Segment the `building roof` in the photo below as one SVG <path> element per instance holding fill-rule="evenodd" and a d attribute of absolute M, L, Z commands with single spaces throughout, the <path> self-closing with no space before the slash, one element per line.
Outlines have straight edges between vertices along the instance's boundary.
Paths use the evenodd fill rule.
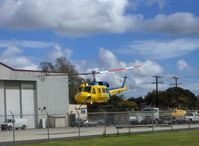
<path fill-rule="evenodd" d="M 13 71 L 17 71 L 30 72 L 43 72 L 40 70 L 30 70 L 20 69 L 16 69 L 9 66 L 1 62 L 0 61 L 0 65 L 1 65 Z"/>
<path fill-rule="evenodd" d="M 16 69 L 9 66 L 1 62 L 0 61 L 0 65 L 1 65 L 13 71 L 26 72 L 44 72 L 41 70 L 32 70 L 20 69 Z M 51 71 L 47 73 L 62 73 L 63 75 L 63 72 L 54 72 Z M 66 72 L 65 74 L 67 74 Z"/>

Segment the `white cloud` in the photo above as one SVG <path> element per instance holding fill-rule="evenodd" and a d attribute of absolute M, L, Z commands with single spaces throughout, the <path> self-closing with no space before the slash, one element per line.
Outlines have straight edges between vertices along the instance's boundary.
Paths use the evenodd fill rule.
<path fill-rule="evenodd" d="M 184 60 L 178 60 L 176 64 L 177 68 L 181 71 L 183 71 L 189 67 L 186 61 Z"/>
<path fill-rule="evenodd" d="M 190 88 L 192 92 L 197 96 L 199 95 L 199 90 L 198 92 L 199 87 L 199 83 L 198 82 L 194 82 L 186 81 L 186 84 L 179 85 L 183 88 L 188 89 L 190 90 Z M 183 83 L 184 83 L 184 82 L 183 81 Z"/>
<path fill-rule="evenodd" d="M 118 67 L 124 67 L 126 64 L 123 62 L 118 60 L 114 53 L 107 49 L 101 48 L 100 47 L 99 56 L 99 60 L 100 66 L 103 66 L 101 67 L 108 69 L 106 68 L 110 69 Z"/>
<path fill-rule="evenodd" d="M 67 48 L 62 48 L 61 45 L 58 44 L 54 42 L 35 41 L 21 40 L 0 40 L 0 50 L 2 50 L 0 55 L 1 59 L 0 61 L 1 61 L 13 67 L 24 69 L 38 69 L 38 65 L 37 65 L 31 61 L 30 60 L 28 56 L 26 55 L 28 51 L 26 50 L 28 49 L 32 51 L 38 51 L 42 49 L 46 49 L 45 52 L 49 52 L 46 57 L 44 55 L 42 58 L 50 59 L 50 61 L 54 61 L 58 58 L 62 57 L 66 57 L 69 60 L 72 54 L 72 50 Z M 37 49 L 39 50 L 34 50 Z M 42 61 L 44 60 L 39 60 Z"/>
<path fill-rule="evenodd" d="M 9 47 L 16 46 L 24 48 L 39 48 L 39 49 L 43 48 L 47 48 L 52 46 L 56 44 L 53 42 L 36 41 L 22 40 L 0 40 L 0 48 L 5 48 Z"/>
<path fill-rule="evenodd" d="M 12 47 L 14 46 L 10 47 L 9 47 L 4 50 L 0 56 L 1 60 L 0 61 L 14 68 L 27 69 L 33 70 L 37 70 L 38 68 L 38 66 L 30 61 L 27 57 L 21 55 L 22 51 L 23 50 L 17 47 Z"/>
<path fill-rule="evenodd" d="M 199 34 L 199 17 L 192 14 L 193 13 L 183 12 L 179 12 L 168 15 L 165 15 L 161 14 L 156 16 L 156 17 L 149 20 L 146 20 L 145 23 L 144 29 L 148 31 L 157 32 L 169 33 L 174 34 L 178 33 L 185 34 Z"/>
<path fill-rule="evenodd" d="M 133 41 L 131 45 L 130 44 L 128 49 L 123 49 L 121 53 L 132 55 L 132 54 L 141 55 L 148 58 L 165 59 L 167 59 L 185 55 L 189 53 L 198 49 L 199 49 L 199 39 L 178 39 L 174 40 L 169 40 L 165 41 L 159 40 L 151 40 L 137 41 Z"/>
<path fill-rule="evenodd" d="M 132 65 L 140 64 L 147 65 L 147 66 L 135 69 L 136 70 L 133 70 L 135 75 L 138 76 L 142 77 L 151 76 L 149 77 L 156 75 L 161 75 L 164 71 L 162 67 L 157 63 L 150 60 L 142 61 L 137 60 L 132 63 L 130 63 L 130 67 Z"/>
<path fill-rule="evenodd" d="M 16 29 L 29 30 L 41 30 L 41 29 L 54 31 L 54 32 L 71 37 L 72 36 L 82 36 L 91 34 L 96 33 L 121 33 L 139 31 L 147 31 L 167 33 L 195 34 L 199 34 L 199 17 L 191 13 L 187 12 L 178 12 L 167 15 L 158 15 L 153 18 L 148 19 L 144 19 L 144 14 L 133 13 L 127 13 L 131 7 L 136 7 L 141 2 L 132 2 L 129 0 L 72 0 L 33 0 L 2 0 L 0 4 L 0 28 Z M 141 4 L 145 4 L 150 5 L 158 4 L 159 8 L 163 9 L 165 5 L 165 0 L 150 0 L 146 2 L 142 0 Z"/>
<path fill-rule="evenodd" d="M 128 97 L 133 96 L 139 96 L 144 95 L 149 91 L 153 90 L 155 88 L 154 87 L 151 83 L 153 78 L 150 76 L 156 75 L 160 75 L 164 73 L 164 71 L 162 67 L 158 64 L 157 63 L 150 60 L 143 61 L 137 60 L 130 62 L 125 62 L 118 59 L 113 52 L 107 49 L 103 48 L 102 47 L 99 51 L 99 62 L 95 64 L 95 67 L 91 67 L 89 63 L 85 60 L 81 63 L 76 63 L 77 68 L 79 72 L 90 72 L 94 70 L 97 71 L 101 71 L 105 68 L 106 70 L 130 66 L 138 64 L 146 64 L 149 66 L 145 67 L 137 68 L 126 71 L 112 73 L 102 74 L 97 75 L 96 78 L 98 80 L 107 81 L 110 83 L 111 87 L 116 87 L 121 86 L 123 80 L 122 78 L 126 73 L 128 78 L 127 80 L 128 92 L 124 92 L 125 95 L 128 95 Z"/>
<path fill-rule="evenodd" d="M 156 5 L 157 5 L 159 9 L 163 9 L 168 2 L 167 2 L 164 0 L 132 0 L 134 1 L 129 1 L 130 4 L 132 8 L 137 9 L 142 6 L 149 7 Z"/>
<path fill-rule="evenodd" d="M 147 0 L 148 5 L 150 5 L 157 4 L 160 9 L 163 9 L 166 3 L 165 0 Z M 146 1 L 145 0 L 145 2 L 146 2 Z"/>
<path fill-rule="evenodd" d="M 69 35 L 70 36 L 77 36 L 92 33 L 102 32 L 119 33 L 125 32 L 127 28 L 132 21 L 137 21 L 137 16 L 132 16 L 125 15 L 126 8 L 128 4 L 128 0 L 80 0 L 82 1 L 76 0 L 41 0 L 43 1 L 37 0 L 20 0 L 16 1 L 12 0 L 4 0 L 0 6 L 1 11 L 0 18 L 0 27 L 8 28 L 25 29 L 51 29 L 57 32 Z"/>
<path fill-rule="evenodd" d="M 65 48 L 63 48 L 59 45 L 55 45 L 52 50 L 52 51 L 49 52 L 49 58 L 52 60 L 56 60 L 57 58 L 66 57 L 68 59 L 70 59 L 70 57 L 72 54 L 72 50 L 71 50 L 67 48 L 63 49 Z"/>
<path fill-rule="evenodd" d="M 10 47 L 6 49 L 5 48 L 4 53 L 3 51 L 1 56 L 4 57 L 11 57 L 17 55 L 15 54 L 20 54 L 21 53 L 21 49 L 16 47 Z"/>

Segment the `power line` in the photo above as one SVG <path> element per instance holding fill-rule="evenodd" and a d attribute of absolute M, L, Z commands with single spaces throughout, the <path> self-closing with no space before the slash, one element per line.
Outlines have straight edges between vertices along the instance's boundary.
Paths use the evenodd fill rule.
<path fill-rule="evenodd" d="M 180 76 L 183 78 L 199 78 L 199 75 L 186 75 L 184 76 Z"/>

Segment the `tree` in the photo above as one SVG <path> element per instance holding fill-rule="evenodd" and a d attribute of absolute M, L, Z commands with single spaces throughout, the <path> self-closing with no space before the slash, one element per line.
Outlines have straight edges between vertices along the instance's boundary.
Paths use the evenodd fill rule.
<path fill-rule="evenodd" d="M 75 103 L 74 97 L 77 92 L 78 92 L 79 86 L 84 79 L 79 77 L 78 75 L 77 77 L 78 72 L 75 69 L 74 65 L 72 65 L 72 63 L 67 60 L 65 59 L 67 58 L 58 58 L 56 61 L 55 65 L 56 71 L 61 72 L 66 72 L 68 73 L 69 89 L 69 99 L 70 103 Z"/>
<path fill-rule="evenodd" d="M 48 72 L 54 72 L 55 70 L 55 68 L 51 62 L 48 62 L 44 61 L 40 63 L 40 67 L 42 71 L 47 73 Z"/>
<path fill-rule="evenodd" d="M 74 65 L 71 65 L 73 64 L 66 59 L 67 58 L 61 57 L 63 58 L 59 58 L 56 60 L 54 65 L 50 62 L 42 62 L 41 61 L 40 66 L 42 70 L 42 71 L 47 72 L 54 71 L 52 72 L 56 72 L 67 73 L 68 74 L 69 90 L 69 102 L 71 103 L 75 103 L 74 97 L 77 92 L 79 88 L 79 86 L 84 79 L 79 77 L 78 75 L 77 77 L 78 72 L 75 69 Z"/>
<path fill-rule="evenodd" d="M 178 97 L 179 102 L 179 105 L 183 108 L 192 109 L 196 109 L 197 107 L 197 98 L 192 92 L 187 89 L 185 89 L 178 87 L 175 87 L 167 89 L 168 94 L 169 93 L 173 93 L 173 95 L 174 99 L 177 95 L 178 96 L 176 99 L 176 106 L 178 101 L 177 100 L 177 99 Z"/>
<path fill-rule="evenodd" d="M 179 107 L 185 109 L 196 109 L 198 106 L 197 101 L 197 97 L 190 91 L 189 90 L 178 87 L 171 87 L 173 88 L 169 88 L 165 91 L 160 91 L 158 94 L 159 107 L 164 109 L 167 108 L 175 108 Z M 153 106 L 155 105 L 155 101 L 154 101 L 156 96 L 155 93 L 155 91 L 152 91 L 147 94 L 144 99 L 147 105 L 149 106 Z"/>
<path fill-rule="evenodd" d="M 154 106 L 155 104 L 156 93 L 157 92 L 153 91 L 148 93 L 147 94 L 144 98 L 144 99 L 146 103 L 146 105 L 150 106 Z"/>
<path fill-rule="evenodd" d="M 136 97 L 132 97 L 126 100 L 134 102 L 137 104 L 137 110 L 141 110 L 145 105 L 146 104 L 144 98 L 142 97 L 134 98 Z M 136 109 L 135 108 L 135 110 L 136 110 Z"/>

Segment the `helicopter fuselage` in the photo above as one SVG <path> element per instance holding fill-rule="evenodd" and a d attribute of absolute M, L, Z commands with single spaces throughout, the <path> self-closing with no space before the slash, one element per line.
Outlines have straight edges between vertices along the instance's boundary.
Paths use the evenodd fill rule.
<path fill-rule="evenodd" d="M 75 95 L 75 100 L 78 102 L 76 103 L 81 103 L 85 104 L 87 103 L 91 103 L 91 104 L 95 102 L 96 103 L 101 103 L 108 102 L 108 101 L 110 98 L 112 96 L 119 93 L 127 90 L 125 83 L 127 77 L 125 75 L 123 83 L 121 87 L 113 88 L 109 88 L 109 86 L 108 82 L 92 82 L 90 85 L 83 83 L 80 85 L 80 91 L 79 93 Z"/>
<path fill-rule="evenodd" d="M 80 92 L 75 96 L 75 100 L 79 103 L 95 103 L 93 102 L 100 103 L 107 102 L 109 100 L 110 96 L 109 92 L 108 91 L 106 86 L 100 85 L 85 85 L 85 86 L 81 88 L 81 92 Z"/>

